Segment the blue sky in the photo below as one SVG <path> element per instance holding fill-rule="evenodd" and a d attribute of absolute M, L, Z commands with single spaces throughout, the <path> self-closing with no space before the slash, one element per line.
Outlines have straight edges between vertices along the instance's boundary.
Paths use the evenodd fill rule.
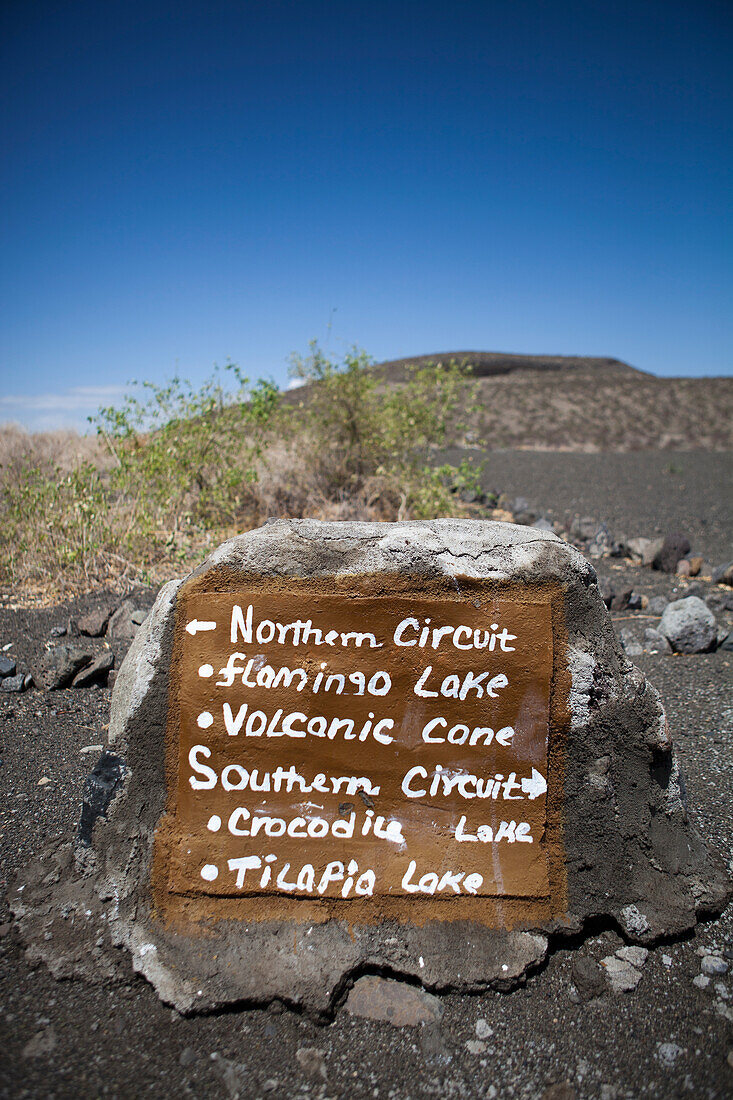
<path fill-rule="evenodd" d="M 454 348 L 614 356 L 659 374 L 730 374 L 733 287 L 730 231 L 733 8 L 728 0 L 516 0 L 505 2 L 247 2 L 7 0 L 0 14 L 2 106 L 0 416 L 37 428 L 83 423 L 85 413 L 118 394 L 130 379 L 164 380 L 177 371 L 197 382 L 229 357 L 251 374 L 287 384 L 287 357 L 316 337 L 336 355 L 355 343 L 379 360 Z"/>

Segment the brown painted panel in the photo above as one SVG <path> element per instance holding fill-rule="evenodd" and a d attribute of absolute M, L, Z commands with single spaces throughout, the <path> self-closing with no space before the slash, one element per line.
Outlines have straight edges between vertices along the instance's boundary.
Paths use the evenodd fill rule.
<path fill-rule="evenodd" d="M 178 759 L 168 885 L 173 893 L 227 897 L 279 895 L 291 898 L 440 897 L 548 897 L 549 889 L 545 834 L 548 732 L 553 659 L 549 596 L 502 598 L 494 588 L 460 599 L 260 591 L 255 588 L 230 592 L 193 592 L 180 599 L 176 637 Z"/>

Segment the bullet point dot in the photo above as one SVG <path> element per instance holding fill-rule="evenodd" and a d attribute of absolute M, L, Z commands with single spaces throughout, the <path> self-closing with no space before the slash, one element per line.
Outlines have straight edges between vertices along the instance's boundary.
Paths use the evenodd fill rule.
<path fill-rule="evenodd" d="M 203 879 L 210 882 L 214 881 L 218 876 L 219 871 L 217 866 L 209 864 L 202 866 L 200 874 Z"/>
<path fill-rule="evenodd" d="M 212 725 L 214 720 L 212 714 L 207 711 L 200 713 L 197 719 L 197 725 L 202 729 L 207 729 Z"/>
<path fill-rule="evenodd" d="M 217 815 L 212 815 L 207 823 L 207 827 L 210 831 L 214 832 L 218 831 L 221 827 L 222 822 L 220 817 Z"/>
<path fill-rule="evenodd" d="M 214 672 L 213 665 L 206 663 L 208 664 L 203 664 L 199 667 L 198 672 L 199 676 L 203 678 L 208 678 L 212 676 Z"/>

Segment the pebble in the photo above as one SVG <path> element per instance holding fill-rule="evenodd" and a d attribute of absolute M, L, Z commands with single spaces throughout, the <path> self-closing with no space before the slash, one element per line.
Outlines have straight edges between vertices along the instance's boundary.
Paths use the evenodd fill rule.
<path fill-rule="evenodd" d="M 655 570 L 670 574 L 675 572 L 678 568 L 679 562 L 689 554 L 691 547 L 689 540 L 684 535 L 674 534 L 665 537 L 662 545 L 653 559 L 652 566 Z"/>
<path fill-rule="evenodd" d="M 633 631 L 628 628 L 622 628 L 619 632 L 619 637 L 623 651 L 630 657 L 643 655 L 643 649 L 636 639 Z"/>
<path fill-rule="evenodd" d="M 486 1043 L 480 1040 L 470 1040 L 466 1042 L 466 1048 L 468 1052 L 474 1055 L 478 1055 L 485 1052 L 487 1048 Z"/>
<path fill-rule="evenodd" d="M 192 1065 L 197 1060 L 197 1053 L 192 1047 L 186 1047 L 182 1052 L 179 1058 L 179 1064 L 184 1067 Z"/>
<path fill-rule="evenodd" d="M 699 973 L 693 980 L 693 985 L 702 990 L 707 988 L 711 983 L 711 979 L 705 975 Z"/>
<path fill-rule="evenodd" d="M 671 653 L 672 648 L 667 638 L 659 631 L 653 628 L 646 628 L 644 632 L 644 648 L 649 652 L 653 654 L 666 653 Z"/>
<path fill-rule="evenodd" d="M 475 1028 L 475 1032 L 478 1039 L 483 1040 L 490 1038 L 494 1033 L 493 1029 L 492 1029 L 485 1018 L 480 1018 L 476 1021 Z"/>
<path fill-rule="evenodd" d="M 82 747 L 79 751 L 82 755 L 98 753 L 102 753 L 104 746 L 101 744 L 94 744 Z"/>
<path fill-rule="evenodd" d="M 296 1052 L 296 1059 L 301 1068 L 308 1076 L 315 1077 L 320 1077 L 324 1082 L 327 1078 L 326 1065 L 323 1052 L 317 1048 L 311 1047 L 301 1047 Z"/>
<path fill-rule="evenodd" d="M 67 633 L 67 627 L 63 625 L 57 625 L 51 628 L 50 635 L 51 638 L 59 638 L 65 636 Z"/>
<path fill-rule="evenodd" d="M 25 1058 L 33 1058 L 46 1055 L 52 1053 L 55 1049 L 57 1045 L 57 1037 L 52 1027 L 47 1027 L 46 1029 L 39 1032 L 28 1041 L 24 1046 L 22 1050 L 22 1056 Z"/>
<path fill-rule="evenodd" d="M 674 1042 L 670 1042 L 658 1044 L 657 1055 L 659 1059 L 665 1066 L 672 1067 L 679 1056 L 684 1053 L 684 1049 Z"/>
<path fill-rule="evenodd" d="M 16 675 L 6 677 L 0 680 L 0 690 L 7 693 L 21 693 L 30 685 L 26 685 L 26 676 L 21 673 Z"/>
<path fill-rule="evenodd" d="M 728 965 L 722 957 L 715 955 L 707 955 L 702 958 L 701 967 L 702 973 L 710 977 L 717 976 L 721 976 L 727 973 L 728 969 Z"/>
<path fill-rule="evenodd" d="M 648 611 L 653 615 L 661 616 L 663 613 L 669 602 L 666 597 L 659 595 L 650 598 L 648 606 Z"/>
<path fill-rule="evenodd" d="M 0 678 L 6 678 L 14 675 L 16 671 L 16 662 L 14 659 L 0 655 Z"/>
<path fill-rule="evenodd" d="M 631 945 L 633 946 L 625 946 L 619 949 L 615 953 L 616 957 L 621 959 L 629 963 L 638 968 L 642 968 L 647 960 L 649 953 L 648 949 L 640 946 Z"/>
<path fill-rule="evenodd" d="M 601 964 L 604 968 L 614 994 L 631 992 L 635 989 L 642 977 L 641 971 L 629 962 L 614 956 L 608 956 L 601 960 Z"/>
<path fill-rule="evenodd" d="M 665 967 L 671 967 L 673 963 L 672 957 L 664 953 L 661 958 L 662 962 Z"/>

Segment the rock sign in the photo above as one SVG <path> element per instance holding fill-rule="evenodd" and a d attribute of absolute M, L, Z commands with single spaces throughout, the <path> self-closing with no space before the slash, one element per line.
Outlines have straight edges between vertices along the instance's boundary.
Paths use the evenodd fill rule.
<path fill-rule="evenodd" d="M 365 964 L 415 976 L 429 989 L 508 988 L 546 956 L 549 934 L 578 934 L 588 917 L 610 917 L 630 939 L 645 942 L 690 928 L 700 912 L 721 907 L 729 890 L 722 866 L 690 826 L 665 716 L 657 693 L 620 651 L 591 566 L 575 550 L 548 532 L 500 523 L 446 520 L 425 523 L 378 524 L 278 521 L 222 544 L 189 579 L 166 584 L 117 677 L 107 751 L 94 773 L 95 813 L 86 808 L 73 872 L 113 941 L 130 949 L 135 967 L 180 1011 L 197 1011 L 240 1000 L 279 999 L 325 1013 Z M 33 904 L 15 903 L 32 937 Z"/>

